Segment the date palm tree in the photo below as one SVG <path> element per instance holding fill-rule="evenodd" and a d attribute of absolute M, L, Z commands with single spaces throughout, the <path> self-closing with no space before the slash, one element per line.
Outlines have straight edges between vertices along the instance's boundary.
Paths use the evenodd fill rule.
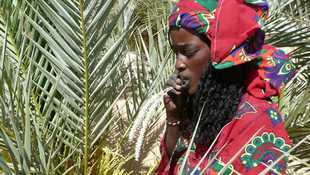
<path fill-rule="evenodd" d="M 123 63 L 124 51 L 126 47 L 125 41 L 132 30 L 133 21 L 130 17 L 132 11 L 129 7 L 129 1 L 106 0 L 108 1 L 85 0 L 76 1 L 66 0 L 0 0 L 0 41 L 1 55 L 0 59 L 1 69 L 0 97 L 1 101 L 0 134 L 0 171 L 9 174 L 92 174 L 107 171 L 100 166 L 102 155 L 111 155 L 121 160 L 125 158 L 110 153 L 116 146 L 103 149 L 110 142 L 116 142 L 109 132 L 121 121 L 120 115 L 114 112 L 116 103 L 128 86 L 127 82 L 120 80 L 126 73 Z M 113 161 L 118 173 L 125 173 L 113 159 L 106 159 L 111 167 Z"/>

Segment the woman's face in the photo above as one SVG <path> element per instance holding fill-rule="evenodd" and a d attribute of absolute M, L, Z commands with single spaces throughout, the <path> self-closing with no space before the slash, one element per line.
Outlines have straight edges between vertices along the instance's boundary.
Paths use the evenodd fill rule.
<path fill-rule="evenodd" d="M 185 82 L 186 87 L 189 94 L 192 95 L 197 91 L 200 79 L 208 64 L 208 60 L 210 59 L 210 48 L 207 43 L 202 40 L 197 36 L 186 30 L 182 28 L 178 29 L 174 29 L 170 31 L 171 45 L 172 49 L 176 55 L 176 59 L 175 68 L 177 70 L 179 78 Z"/>

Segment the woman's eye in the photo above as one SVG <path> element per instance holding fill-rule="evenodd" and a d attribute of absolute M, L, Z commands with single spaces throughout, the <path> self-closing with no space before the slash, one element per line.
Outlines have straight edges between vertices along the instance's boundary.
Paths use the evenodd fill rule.
<path fill-rule="evenodd" d="M 181 54 L 187 57 L 191 57 L 195 55 L 199 50 L 198 48 L 188 47 L 174 47 L 172 46 L 171 48 L 174 53 L 177 54 Z"/>
<path fill-rule="evenodd" d="M 188 57 L 191 57 L 195 55 L 198 50 L 196 48 L 195 50 L 191 49 L 189 50 L 184 50 L 180 53 Z"/>

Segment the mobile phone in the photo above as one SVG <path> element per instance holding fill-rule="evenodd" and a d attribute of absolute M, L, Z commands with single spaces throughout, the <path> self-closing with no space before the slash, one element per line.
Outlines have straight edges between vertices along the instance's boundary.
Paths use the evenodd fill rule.
<path fill-rule="evenodd" d="M 175 104 L 176 102 L 177 95 L 174 93 L 174 89 L 172 89 L 166 93 L 170 96 L 170 97 Z"/>

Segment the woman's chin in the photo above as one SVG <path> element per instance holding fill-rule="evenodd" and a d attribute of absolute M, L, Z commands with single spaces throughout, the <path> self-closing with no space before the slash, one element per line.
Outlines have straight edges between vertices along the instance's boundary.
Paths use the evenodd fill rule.
<path fill-rule="evenodd" d="M 198 90 L 198 86 L 200 85 L 197 84 L 189 84 L 187 90 L 188 95 L 195 95 L 195 94 Z"/>
<path fill-rule="evenodd" d="M 194 95 L 196 93 L 197 89 L 198 88 L 189 88 L 187 92 L 188 92 L 188 95 Z"/>

